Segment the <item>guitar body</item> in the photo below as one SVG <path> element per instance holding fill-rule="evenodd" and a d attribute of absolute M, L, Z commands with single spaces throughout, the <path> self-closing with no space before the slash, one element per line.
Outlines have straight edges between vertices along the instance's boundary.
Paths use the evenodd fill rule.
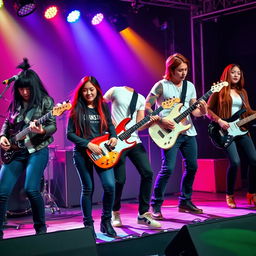
<path fill-rule="evenodd" d="M 23 148 L 24 148 L 24 141 L 15 141 L 15 135 L 19 133 L 25 125 L 26 124 L 22 121 L 16 124 L 14 129 L 11 129 L 9 130 L 10 138 L 8 139 L 11 144 L 11 148 L 7 151 L 3 150 L 5 149 L 0 148 L 0 152 L 1 160 L 4 164 L 7 164 L 11 162 L 15 156 L 15 153 L 19 151 Z"/>
<path fill-rule="evenodd" d="M 223 149 L 228 148 L 236 136 L 246 135 L 247 131 L 242 131 L 238 125 L 236 124 L 240 121 L 239 117 L 244 111 L 245 110 L 241 110 L 236 113 L 230 118 L 228 119 L 224 119 L 229 123 L 230 127 L 226 130 L 223 130 L 219 125 L 219 124 L 215 122 L 211 122 L 208 126 L 208 132 L 212 142 L 215 147 Z"/>
<path fill-rule="evenodd" d="M 135 142 L 129 142 L 126 140 L 121 140 L 119 137 L 124 131 L 126 131 L 125 127 L 127 123 L 132 119 L 128 118 L 125 118 L 127 119 L 122 120 L 118 126 L 116 128 L 116 132 L 118 137 L 116 146 L 112 148 L 107 145 L 107 143 L 109 139 L 109 134 L 104 135 L 99 137 L 97 137 L 91 140 L 92 143 L 96 144 L 102 148 L 103 154 L 99 155 L 97 155 L 93 153 L 88 149 L 86 149 L 86 152 L 90 158 L 98 167 L 106 169 L 114 167 L 118 162 L 122 154 L 122 152 L 130 148 L 134 147 L 137 143 Z"/>
<path fill-rule="evenodd" d="M 184 105 L 180 103 L 175 105 L 169 114 L 169 115 L 165 117 L 167 119 L 174 122 L 176 127 L 172 130 L 168 130 L 164 129 L 157 124 L 153 125 L 149 128 L 149 133 L 152 139 L 160 148 L 167 149 L 171 148 L 175 143 L 180 133 L 181 133 L 187 130 L 191 127 L 191 124 L 186 124 L 183 122 L 176 123 L 174 120 L 176 117 L 180 115 L 180 109 Z"/>

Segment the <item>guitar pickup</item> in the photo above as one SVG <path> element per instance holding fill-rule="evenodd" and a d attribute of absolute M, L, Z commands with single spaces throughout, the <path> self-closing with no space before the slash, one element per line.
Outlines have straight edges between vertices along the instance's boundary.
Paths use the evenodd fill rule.
<path fill-rule="evenodd" d="M 105 143 L 104 145 L 106 149 L 110 152 L 116 148 L 114 147 L 113 147 Z"/>

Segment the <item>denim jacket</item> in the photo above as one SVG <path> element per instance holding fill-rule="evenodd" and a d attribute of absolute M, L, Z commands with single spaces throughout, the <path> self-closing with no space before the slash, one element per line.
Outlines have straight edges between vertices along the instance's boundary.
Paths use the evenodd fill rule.
<path fill-rule="evenodd" d="M 53 142 L 53 134 L 56 130 L 56 122 L 55 117 L 52 116 L 42 124 L 46 134 L 38 134 L 29 132 L 24 140 L 26 148 L 27 148 L 29 153 L 32 153 L 41 149 L 47 146 Z M 45 96 L 42 101 L 42 106 L 37 106 L 29 110 L 23 120 L 27 126 L 30 121 L 37 120 L 49 112 L 53 109 L 53 100 L 50 96 Z M 4 136 L 8 138 L 10 137 L 9 131 L 14 127 L 17 122 L 21 121 L 20 110 L 22 109 L 18 109 L 16 113 L 10 113 L 6 119 L 3 125 L 0 133 L 0 137 Z"/>

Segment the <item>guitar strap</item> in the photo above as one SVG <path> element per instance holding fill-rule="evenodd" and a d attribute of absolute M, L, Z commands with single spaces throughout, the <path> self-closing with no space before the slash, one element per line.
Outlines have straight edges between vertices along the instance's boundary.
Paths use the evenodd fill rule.
<path fill-rule="evenodd" d="M 187 89 L 187 80 L 185 80 L 184 79 L 183 84 L 182 90 L 180 98 L 180 103 L 182 103 L 184 105 L 186 95 Z"/>
<path fill-rule="evenodd" d="M 135 110 L 138 97 L 138 94 L 134 89 L 133 93 L 129 108 L 131 116 L 131 119 Z"/>

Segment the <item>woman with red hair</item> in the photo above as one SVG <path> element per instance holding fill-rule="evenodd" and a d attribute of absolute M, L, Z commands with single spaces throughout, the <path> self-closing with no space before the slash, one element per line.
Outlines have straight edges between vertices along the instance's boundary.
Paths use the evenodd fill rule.
<path fill-rule="evenodd" d="M 114 126 L 112 123 L 110 112 L 106 103 L 104 103 L 102 92 L 98 82 L 93 76 L 85 76 L 77 86 L 73 94 L 72 107 L 68 124 L 67 133 L 67 138 L 75 144 L 73 160 L 80 178 L 82 188 L 81 197 L 81 206 L 83 214 L 83 220 L 85 227 L 91 227 L 94 232 L 92 213 L 92 197 L 94 189 L 93 168 L 94 167 L 101 181 L 104 192 L 103 199 L 103 208 L 100 228 L 101 232 L 105 233 L 109 236 L 115 237 L 116 233 L 111 224 L 111 215 L 113 206 L 115 190 L 115 183 L 113 169 L 103 169 L 95 166 L 86 153 L 86 147 L 95 154 L 102 155 L 102 150 L 98 145 L 91 142 L 93 138 L 103 135 L 108 132 L 110 136 L 108 143 L 113 148 L 117 142 L 117 137 Z"/>
<path fill-rule="evenodd" d="M 229 86 L 223 88 L 220 92 L 212 94 L 208 101 L 208 117 L 212 120 L 218 123 L 223 130 L 227 130 L 230 126 L 230 123 L 226 120 L 231 118 L 236 113 L 244 108 L 244 112 L 241 117 L 243 118 L 255 113 L 256 111 L 252 110 L 250 106 L 247 93 L 244 87 L 244 75 L 239 65 L 235 64 L 229 64 L 224 70 L 221 76 L 221 80 L 229 82 Z M 248 183 L 248 190 L 247 197 L 249 204 L 253 203 L 256 207 L 256 152 L 255 147 L 246 127 L 242 127 L 245 134 L 233 137 L 235 138 L 230 145 L 225 149 L 229 162 L 229 167 L 227 171 L 227 177 L 226 200 L 228 207 L 232 208 L 236 208 L 236 204 L 234 198 L 234 190 L 237 173 L 240 163 L 240 158 L 238 152 L 238 148 L 245 152 L 249 164 Z"/>

